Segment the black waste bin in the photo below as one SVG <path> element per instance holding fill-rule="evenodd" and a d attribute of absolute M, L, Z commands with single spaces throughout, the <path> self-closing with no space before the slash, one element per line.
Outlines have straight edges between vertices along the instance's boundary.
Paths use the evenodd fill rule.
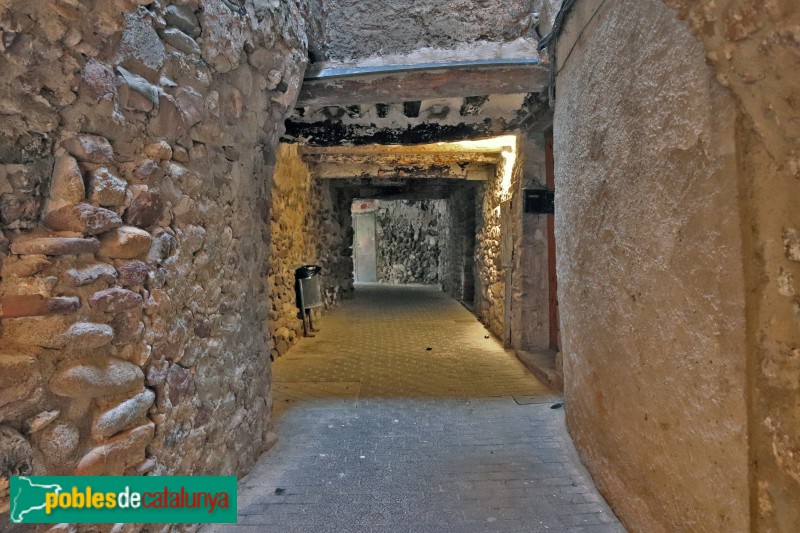
<path fill-rule="evenodd" d="M 310 309 L 323 306 L 324 302 L 322 297 L 321 280 L 321 266 L 317 265 L 303 265 L 295 270 L 297 302 L 297 306 L 300 310 L 301 317 L 303 320 L 304 334 L 308 337 L 308 329 L 306 325 L 306 317 L 308 317 L 311 332 L 315 331 L 311 317 Z"/>

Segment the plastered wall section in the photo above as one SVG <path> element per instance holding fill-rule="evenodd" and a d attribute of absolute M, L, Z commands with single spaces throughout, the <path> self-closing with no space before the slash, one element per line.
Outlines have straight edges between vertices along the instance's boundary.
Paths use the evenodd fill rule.
<path fill-rule="evenodd" d="M 540 14 L 539 23 L 540 32 L 542 37 L 549 33 L 552 29 L 555 18 L 559 11 L 563 3 L 563 0 L 533 0 L 533 9 Z"/>
<path fill-rule="evenodd" d="M 797 504 L 800 483 L 800 412 L 796 406 L 800 384 L 800 308 L 797 280 L 800 276 L 800 209 L 800 107 L 797 103 L 798 69 L 800 65 L 800 5 L 792 0 L 737 0 L 729 2 L 670 0 L 665 2 L 690 24 L 694 33 L 704 44 L 707 60 L 715 69 L 717 82 L 730 89 L 735 98 L 738 117 L 737 137 L 742 208 L 747 217 L 743 226 L 746 277 L 748 285 L 748 349 L 751 354 L 749 376 L 752 381 L 750 433 L 751 453 L 751 501 L 753 512 L 753 528 L 759 531 L 800 531 L 800 508 Z"/>
<path fill-rule="evenodd" d="M 412 2 L 393 2 L 386 0 L 324 0 L 326 17 L 325 30 L 325 59 L 339 61 L 385 55 L 414 53 L 421 49 L 455 49 L 488 42 L 504 42 L 532 35 L 532 12 L 529 0 L 486 0 L 479 2 L 468 0 L 416 0 Z"/>
<path fill-rule="evenodd" d="M 353 289 L 349 206 L 330 189 L 330 180 L 316 179 L 298 153 L 298 145 L 281 143 L 278 153 L 271 194 L 271 227 L 269 273 L 270 308 L 269 313 L 269 329 L 273 342 L 272 359 L 285 355 L 292 345 L 297 343 L 303 334 L 302 322 L 298 317 L 295 277 L 295 270 L 304 264 L 321 265 L 321 284 L 325 306 L 313 310 L 317 326 L 324 310 L 333 307 L 342 299 L 350 296 Z"/>
<path fill-rule="evenodd" d="M 121 0 L 55 4 L 36 0 L 5 2 L 0 9 L 0 109 L 0 296 L 2 300 L 0 342 L 0 448 L 5 458 L 3 475 L 34 474 L 243 474 L 270 443 L 270 381 L 267 268 L 269 233 L 269 192 L 277 140 L 298 93 L 306 61 L 304 22 L 294 3 L 210 2 L 147 3 Z M 0 480 L 0 506 L 7 508 L 7 477 Z"/>
<path fill-rule="evenodd" d="M 515 177 L 513 188 L 513 254 L 512 296 L 511 313 L 511 344 L 513 348 L 526 351 L 542 351 L 549 349 L 549 316 L 547 222 L 547 215 L 524 213 L 524 189 L 529 188 L 546 188 L 546 168 L 544 146 L 544 132 L 533 132 L 520 138 L 520 171 Z"/>
<path fill-rule="evenodd" d="M 747 408 L 746 400 L 745 287 L 735 131 L 735 105 L 730 93 L 715 81 L 701 44 L 677 15 L 658 0 L 607 0 L 595 15 L 599 2 L 578 3 L 559 41 L 555 124 L 556 228 L 559 289 L 568 426 L 582 458 L 605 496 L 631 531 L 748 531 L 749 523 Z"/>

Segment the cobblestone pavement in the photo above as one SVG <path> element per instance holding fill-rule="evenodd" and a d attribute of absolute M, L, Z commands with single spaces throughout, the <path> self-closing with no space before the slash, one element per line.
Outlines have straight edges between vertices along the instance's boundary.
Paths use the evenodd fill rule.
<path fill-rule="evenodd" d="M 565 427 L 563 409 L 551 409 L 561 398 L 539 382 L 489 333 L 466 309 L 436 290 L 424 287 L 363 285 L 357 288 L 356 297 L 326 317 L 316 338 L 306 339 L 274 364 L 274 410 L 279 441 L 240 482 L 238 525 L 208 527 L 205 531 L 260 532 L 466 532 L 479 531 L 528 532 L 624 532 L 579 461 Z"/>

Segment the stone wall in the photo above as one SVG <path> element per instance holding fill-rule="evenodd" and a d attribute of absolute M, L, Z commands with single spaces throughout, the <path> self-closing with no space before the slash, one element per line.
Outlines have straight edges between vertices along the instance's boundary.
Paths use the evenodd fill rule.
<path fill-rule="evenodd" d="M 326 310 L 352 293 L 352 262 L 351 243 L 352 239 L 346 200 L 341 200 L 329 189 L 330 181 L 315 179 L 299 155 L 297 145 L 281 144 L 274 173 L 271 201 L 271 229 L 269 271 L 269 292 L 270 296 L 269 329 L 273 340 L 272 359 L 285 354 L 302 336 L 302 322 L 298 317 L 295 287 L 295 269 L 306 264 L 316 264 L 322 267 L 322 284 Z M 321 308 L 316 308 L 313 316 L 316 321 L 321 315 Z"/>
<path fill-rule="evenodd" d="M 505 315 L 506 273 L 503 264 L 502 250 L 504 234 L 511 235 L 512 228 L 509 223 L 513 218 L 507 217 L 504 224 L 502 203 L 511 200 L 514 175 L 521 172 L 520 163 L 516 157 L 517 141 L 516 137 L 509 137 L 510 140 L 505 152 L 509 157 L 497 165 L 495 174 L 485 181 L 478 194 L 480 205 L 476 238 L 476 291 L 475 312 L 479 319 L 498 337 L 505 338 Z"/>
<path fill-rule="evenodd" d="M 325 0 L 326 21 L 325 32 L 325 60 L 343 61 L 374 56 L 399 55 L 417 53 L 422 49 L 451 49 L 484 44 L 491 42 L 501 43 L 533 35 L 532 11 L 529 0 L 482 0 L 478 2 L 471 0 L 416 0 L 412 3 L 401 3 L 384 0 Z M 535 54 L 535 44 L 529 47 Z"/>
<path fill-rule="evenodd" d="M 445 200 L 430 200 L 412 201 L 408 200 L 380 201 L 376 201 L 376 233 L 378 281 L 382 283 L 399 284 L 413 283 L 435 285 L 440 282 L 440 259 L 441 237 L 447 206 Z"/>
<path fill-rule="evenodd" d="M 511 314 L 511 346 L 517 350 L 532 351 L 548 350 L 550 346 L 549 339 L 550 318 L 549 313 L 548 242 L 548 215 L 530 214 L 524 213 L 523 192 L 525 188 L 546 188 L 545 136 L 541 133 L 522 136 L 520 144 L 520 152 L 522 171 L 517 174 L 513 186 L 513 262 Z"/>
<path fill-rule="evenodd" d="M 308 58 L 310 63 L 321 61 L 324 57 L 326 15 L 325 0 L 304 0 L 298 3 L 302 12 L 308 44 Z"/>
<path fill-rule="evenodd" d="M 561 0 L 534 0 L 532 9 L 540 14 L 539 23 L 539 30 L 542 37 L 549 33 L 552 29 L 555 18 L 561 8 L 563 1 Z"/>
<path fill-rule="evenodd" d="M 631 530 L 652 532 L 693 531 L 748 531 L 749 521 L 745 292 L 736 137 L 736 106 L 730 92 L 716 82 L 702 46 L 673 11 L 658 0 L 601 0 L 578 2 L 557 44 L 558 74 L 554 125 L 555 147 L 557 261 L 568 425 L 583 459 L 605 496 Z"/>
<path fill-rule="evenodd" d="M 305 24 L 293 2 L 205 2 L 147 3 L 128 0 L 53 3 L 39 0 L 14 1 L 0 6 L 0 176 L 2 345 L 0 356 L 0 451 L 15 450 L 3 474 L 243 474 L 269 444 L 270 409 L 267 263 L 269 232 L 268 195 L 277 139 L 298 92 L 306 60 Z"/>
<path fill-rule="evenodd" d="M 752 355 L 748 365 L 750 411 L 749 432 L 753 526 L 759 531 L 800 531 L 800 507 L 796 504 L 800 489 L 800 411 L 797 407 L 800 366 L 800 234 L 800 109 L 797 102 L 797 88 L 800 84 L 800 6 L 795 0 L 734 0 L 730 2 L 665 0 L 689 25 L 705 47 L 705 58 L 712 66 L 718 83 L 728 88 L 735 100 L 740 205 L 745 218 L 743 226 L 746 292 L 746 350 Z"/>
<path fill-rule="evenodd" d="M 476 215 L 480 210 L 475 188 L 460 187 L 453 190 L 447 201 L 447 209 L 445 213 L 445 219 L 442 225 L 440 282 L 442 290 L 453 298 L 464 302 L 471 306 L 474 305 L 476 272 L 475 265 L 475 244 L 476 236 L 474 230 L 478 224 Z"/>

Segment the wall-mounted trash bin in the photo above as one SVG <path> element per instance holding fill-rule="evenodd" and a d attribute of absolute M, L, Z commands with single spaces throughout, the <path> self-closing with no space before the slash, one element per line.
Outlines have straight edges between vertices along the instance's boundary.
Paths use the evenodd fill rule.
<path fill-rule="evenodd" d="M 297 297 L 297 304 L 303 321 L 304 335 L 308 336 L 308 328 L 306 324 L 306 318 L 308 318 L 310 330 L 315 331 L 312 320 L 310 309 L 323 306 L 324 304 L 321 285 L 321 267 L 318 265 L 304 265 L 296 269 L 295 273 Z"/>

